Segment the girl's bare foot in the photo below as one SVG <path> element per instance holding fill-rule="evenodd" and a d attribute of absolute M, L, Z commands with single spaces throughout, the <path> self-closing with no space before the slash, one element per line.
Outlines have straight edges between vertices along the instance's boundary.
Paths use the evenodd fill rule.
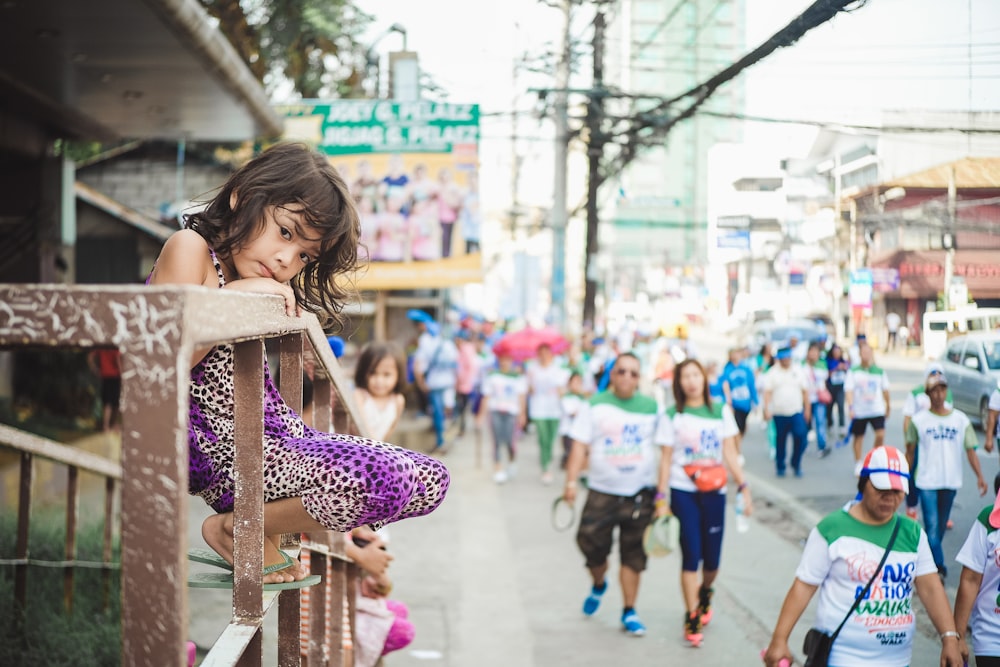
<path fill-rule="evenodd" d="M 232 513 L 224 513 L 210 516 L 204 521 L 202 528 L 202 535 L 207 544 L 230 564 L 234 562 L 233 517 Z M 297 559 L 293 559 L 293 564 L 288 567 L 265 575 L 262 583 L 288 583 L 304 579 L 309 574 Z M 282 563 L 283 558 L 278 546 L 280 542 L 280 535 L 265 536 L 263 560 L 264 567 Z"/>

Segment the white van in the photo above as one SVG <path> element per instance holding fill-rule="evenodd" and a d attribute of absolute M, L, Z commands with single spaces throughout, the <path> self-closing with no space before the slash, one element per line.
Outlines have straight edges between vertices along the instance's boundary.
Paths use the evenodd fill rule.
<path fill-rule="evenodd" d="M 963 334 L 982 331 L 994 331 L 1000 329 L 1000 308 L 973 308 L 948 311 L 929 311 L 924 314 L 922 332 L 923 356 L 928 360 L 939 359 L 944 352 L 949 338 Z"/>

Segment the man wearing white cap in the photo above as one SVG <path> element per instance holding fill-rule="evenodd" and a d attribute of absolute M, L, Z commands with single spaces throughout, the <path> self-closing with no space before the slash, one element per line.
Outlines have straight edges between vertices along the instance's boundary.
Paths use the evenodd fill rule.
<path fill-rule="evenodd" d="M 793 443 L 790 462 L 796 477 L 802 476 L 801 459 L 807 443 L 808 425 L 811 420 L 811 406 L 808 395 L 809 383 L 800 364 L 792 364 L 792 350 L 786 347 L 778 350 L 775 356 L 777 363 L 766 372 L 763 379 L 764 396 L 762 405 L 765 422 L 773 418 L 776 432 L 776 453 L 775 460 L 777 477 L 784 477 L 786 472 L 787 439 L 791 434 Z"/>
<path fill-rule="evenodd" d="M 826 516 L 811 530 L 791 587 L 785 599 L 764 659 L 768 667 L 793 658 L 788 642 L 789 635 L 818 589 L 819 595 L 815 622 L 812 627 L 832 638 L 828 664 L 845 666 L 872 665 L 899 667 L 910 665 L 916 624 L 911 602 L 914 587 L 942 640 L 940 666 L 959 667 L 963 664 L 960 652 L 959 639 L 943 584 L 938 575 L 925 533 L 915 521 L 895 514 L 908 489 L 909 470 L 904 454 L 894 447 L 884 446 L 871 450 L 863 461 L 858 482 L 859 496 L 845 507 Z"/>
<path fill-rule="evenodd" d="M 926 381 L 933 375 L 944 374 L 943 366 L 937 362 L 930 362 L 926 368 L 924 381 L 914 387 L 910 393 L 906 396 L 902 410 L 903 420 L 902 431 L 904 443 L 913 415 L 930 407 L 930 399 L 926 392 Z M 919 501 L 916 485 L 911 485 L 906 501 L 906 514 L 911 518 L 917 518 L 917 509 Z M 915 448 L 911 465 L 911 475 L 915 475 L 919 459 L 919 452 Z M 945 407 L 949 409 L 953 408 L 953 397 L 949 388 L 945 401 Z"/>
<path fill-rule="evenodd" d="M 979 514 L 956 558 L 963 567 L 955 603 L 954 615 L 957 627 L 963 636 L 960 640 L 960 651 L 968 664 L 969 652 L 965 630 L 971 626 L 972 642 L 977 667 L 1000 667 L 1000 617 L 997 613 L 997 592 L 1000 587 L 1000 562 L 996 555 L 1000 548 L 1000 493 L 993 504 L 986 506 Z M 1000 492 L 1000 474 L 994 479 L 994 493 Z"/>
<path fill-rule="evenodd" d="M 918 490 L 928 541 L 942 579 L 948 574 L 941 544 L 957 490 L 962 486 L 962 458 L 963 450 L 976 476 L 979 495 L 986 495 L 987 489 L 976 453 L 978 439 L 967 416 L 963 412 L 944 406 L 949 382 L 944 374 L 933 374 L 928 377 L 925 385 L 930 401 L 930 408 L 913 415 L 906 435 L 907 459 L 911 462 L 916 448 L 920 447 L 920 465 L 914 480 Z"/>

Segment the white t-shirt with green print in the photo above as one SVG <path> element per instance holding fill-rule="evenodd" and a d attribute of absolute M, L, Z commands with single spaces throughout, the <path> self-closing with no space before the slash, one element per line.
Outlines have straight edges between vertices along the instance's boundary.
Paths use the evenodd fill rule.
<path fill-rule="evenodd" d="M 616 397 L 610 389 L 593 396 L 579 411 L 571 426 L 569 437 L 589 447 L 588 488 L 617 496 L 634 496 L 644 488 L 655 486 L 662 448 L 654 446 L 653 436 L 658 422 L 658 408 L 655 399 L 638 393 L 626 400 Z"/>
<path fill-rule="evenodd" d="M 1000 656 L 1000 532 L 989 524 L 989 516 L 993 509 L 993 505 L 989 505 L 980 512 L 956 558 L 959 563 L 982 576 L 981 584 L 977 593 L 970 620 L 972 631 L 972 649 L 977 656 Z"/>
<path fill-rule="evenodd" d="M 673 489 L 692 492 L 698 491 L 695 484 L 684 471 L 684 466 L 703 462 L 722 463 L 723 443 L 726 438 L 733 437 L 738 433 L 738 427 L 731 409 L 728 405 L 713 402 L 712 409 L 705 406 L 690 408 L 678 413 L 676 406 L 669 408 L 665 417 L 660 423 L 655 438 L 657 444 L 672 447 L 671 467 L 669 485 Z M 725 486 L 720 492 L 725 492 Z"/>
<path fill-rule="evenodd" d="M 833 646 L 829 662 L 830 667 L 905 667 L 911 664 L 915 619 L 912 603 L 915 577 L 938 572 L 925 534 L 917 522 L 906 517 L 896 516 L 901 523 L 899 532 L 881 573 L 877 576 L 867 597 L 844 625 Z M 795 576 L 805 583 L 819 587 L 816 621 L 813 626 L 832 634 L 870 578 L 882 557 L 894 526 L 894 520 L 878 526 L 863 523 L 847 513 L 850 505 L 827 516 L 811 531 Z"/>

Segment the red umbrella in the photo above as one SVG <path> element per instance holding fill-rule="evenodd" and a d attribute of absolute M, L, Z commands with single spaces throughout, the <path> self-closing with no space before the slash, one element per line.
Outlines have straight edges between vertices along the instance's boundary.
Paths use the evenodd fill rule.
<path fill-rule="evenodd" d="M 493 348 L 494 354 L 511 356 L 515 361 L 524 361 L 536 356 L 538 348 L 543 345 L 548 345 L 554 354 L 561 354 L 567 351 L 570 346 L 569 342 L 561 333 L 550 327 L 538 329 L 529 327 L 503 335 Z"/>

